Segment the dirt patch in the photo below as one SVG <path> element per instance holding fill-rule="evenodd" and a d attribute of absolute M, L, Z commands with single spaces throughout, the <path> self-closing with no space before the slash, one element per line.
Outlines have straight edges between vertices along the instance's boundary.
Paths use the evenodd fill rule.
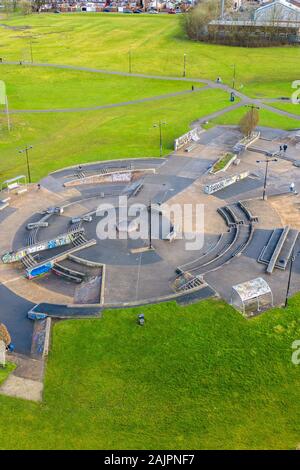
<path fill-rule="evenodd" d="M 280 196 L 269 198 L 268 202 L 276 211 L 279 215 L 283 225 L 289 225 L 293 228 L 300 230 L 300 201 L 299 196 L 284 195 Z"/>

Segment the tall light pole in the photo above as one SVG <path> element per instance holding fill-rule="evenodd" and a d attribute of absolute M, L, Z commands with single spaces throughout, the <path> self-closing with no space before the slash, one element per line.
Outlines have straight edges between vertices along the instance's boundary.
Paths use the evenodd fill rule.
<path fill-rule="evenodd" d="M 162 130 L 162 126 L 168 124 L 164 121 L 159 120 L 157 124 L 156 122 L 153 126 L 155 128 L 159 128 L 159 133 L 160 151 L 160 157 L 162 157 L 163 153 L 163 147 Z"/>
<path fill-rule="evenodd" d="M 128 54 L 128 64 L 129 72 L 131 75 L 132 71 L 132 60 L 131 49 L 129 49 Z"/>
<path fill-rule="evenodd" d="M 31 182 L 31 176 L 29 160 L 29 150 L 33 148 L 33 146 L 27 146 L 23 149 L 18 151 L 21 154 L 25 153 L 26 157 L 27 164 L 28 180 L 30 184 Z"/>
<path fill-rule="evenodd" d="M 186 53 L 184 53 L 183 60 L 183 77 L 186 77 L 186 55 L 187 57 Z"/>
<path fill-rule="evenodd" d="M 290 291 L 291 279 L 292 279 L 293 265 L 296 259 L 296 258 L 300 253 L 300 252 L 297 253 L 296 254 L 294 250 L 293 251 L 290 264 L 289 274 L 287 288 L 285 302 L 285 309 L 288 305 L 288 300 Z"/>
<path fill-rule="evenodd" d="M 152 244 L 152 202 L 150 199 L 148 207 L 148 231 L 149 243 L 149 247 L 148 245 L 149 250 L 151 250 L 153 249 Z"/>
<path fill-rule="evenodd" d="M 32 41 L 32 37 L 30 37 L 30 51 L 31 59 L 31 63 L 33 63 L 33 56 Z"/>
<path fill-rule="evenodd" d="M 225 19 L 224 18 L 225 10 L 225 0 L 221 0 L 221 20 Z"/>
<path fill-rule="evenodd" d="M 266 189 L 267 183 L 268 171 L 268 167 L 270 162 L 276 162 L 279 160 L 276 158 L 269 158 L 267 156 L 265 160 L 257 160 L 257 163 L 265 163 L 266 166 L 265 169 L 264 185 L 263 190 L 263 195 L 262 199 L 265 200 L 266 198 Z"/>
<path fill-rule="evenodd" d="M 233 69 L 233 73 L 232 84 L 232 88 L 235 89 L 236 79 L 236 64 L 234 64 L 232 65 Z"/>

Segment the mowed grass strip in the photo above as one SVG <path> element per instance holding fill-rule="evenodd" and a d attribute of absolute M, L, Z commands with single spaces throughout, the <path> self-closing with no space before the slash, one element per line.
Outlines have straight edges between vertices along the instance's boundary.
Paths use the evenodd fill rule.
<path fill-rule="evenodd" d="M 43 404 L 36 404 L 0 396 L 0 410 L 1 448 L 100 449 L 195 449 L 295 448 L 299 444 L 300 414 L 298 403 L 300 388 L 299 366 L 294 365 L 291 360 L 293 340 L 300 338 L 299 295 L 291 300 L 288 310 L 274 309 L 249 321 L 223 302 L 212 300 L 182 308 L 172 303 L 118 311 L 105 311 L 102 319 L 64 321 L 55 325 L 47 370 Z M 136 317 L 142 310 L 147 320 L 144 327 L 137 326 Z"/>
<path fill-rule="evenodd" d="M 228 93 L 218 90 L 206 90 L 205 92 L 193 93 L 187 95 L 112 109 L 94 111 L 67 113 L 33 114 L 12 115 L 12 131 L 7 133 L 5 115 L 0 116 L 1 127 L 0 156 L 0 180 L 26 173 L 26 161 L 18 154 L 18 149 L 28 144 L 33 145 L 30 155 L 31 170 L 33 181 L 37 181 L 51 171 L 68 166 L 86 162 L 132 157 L 137 157 L 159 156 L 159 130 L 153 126 L 160 118 L 168 123 L 163 130 L 163 143 L 164 153 L 167 154 L 174 149 L 174 139 L 188 131 L 190 123 L 194 120 L 230 105 Z"/>
<path fill-rule="evenodd" d="M 42 14 L 26 16 L 14 16 L 2 21 L 8 28 L 0 27 L 0 56 L 10 60 L 31 60 L 30 44 L 31 40 L 34 61 L 63 64 L 82 65 L 128 72 L 129 68 L 129 51 L 131 51 L 132 72 L 149 73 L 178 76 L 183 76 L 183 57 L 186 53 L 187 66 L 186 71 L 188 77 L 216 79 L 219 75 L 228 84 L 232 84 L 233 64 L 236 64 L 236 86 L 247 94 L 256 97 L 269 97 L 290 96 L 292 82 L 300 78 L 300 50 L 298 46 L 267 48 L 244 48 L 205 44 L 191 41 L 186 37 L 181 24 L 181 15 L 146 15 L 84 14 Z"/>

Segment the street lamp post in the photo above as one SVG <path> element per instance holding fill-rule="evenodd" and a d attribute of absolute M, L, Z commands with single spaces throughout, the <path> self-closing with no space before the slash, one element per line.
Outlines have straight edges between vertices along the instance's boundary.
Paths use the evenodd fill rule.
<path fill-rule="evenodd" d="M 290 289 L 292 275 L 293 269 L 293 265 L 296 258 L 300 253 L 300 252 L 296 253 L 296 255 L 294 251 L 293 251 L 291 259 L 290 266 L 289 274 L 287 288 L 285 302 L 285 308 L 286 308 L 288 304 L 288 300 Z"/>
<path fill-rule="evenodd" d="M 183 77 L 186 77 L 186 53 L 184 53 L 183 60 Z"/>
<path fill-rule="evenodd" d="M 131 48 L 128 52 L 128 62 L 129 72 L 131 75 L 132 71 L 132 61 Z"/>
<path fill-rule="evenodd" d="M 23 149 L 18 151 L 20 152 L 18 153 L 25 153 L 26 157 L 27 164 L 28 180 L 30 184 L 31 182 L 31 176 L 29 160 L 29 150 L 33 148 L 33 146 L 27 146 Z"/>
<path fill-rule="evenodd" d="M 265 168 L 265 173 L 263 191 L 263 195 L 262 199 L 265 200 L 266 198 L 266 192 L 268 173 L 268 167 L 270 162 L 276 162 L 279 160 L 276 158 L 269 158 L 267 156 L 265 160 L 257 160 L 257 163 L 265 163 L 266 167 Z"/>
<path fill-rule="evenodd" d="M 33 63 L 33 56 L 32 41 L 32 36 L 30 39 L 30 49 L 31 59 L 31 63 Z"/>
<path fill-rule="evenodd" d="M 163 148 L 162 131 L 162 126 L 167 124 L 166 122 L 159 120 L 157 124 L 156 122 L 152 127 L 159 128 L 159 133 L 160 151 L 160 157 L 162 157 L 163 153 Z"/>
<path fill-rule="evenodd" d="M 148 228 L 149 246 L 149 250 L 152 250 L 153 246 L 152 248 L 152 201 L 150 200 L 148 207 Z"/>
<path fill-rule="evenodd" d="M 232 84 L 232 88 L 235 89 L 236 79 L 236 64 L 234 64 L 232 65 L 233 69 L 233 73 Z"/>
<path fill-rule="evenodd" d="M 221 0 L 221 20 L 225 19 L 224 18 L 225 10 L 225 0 Z"/>

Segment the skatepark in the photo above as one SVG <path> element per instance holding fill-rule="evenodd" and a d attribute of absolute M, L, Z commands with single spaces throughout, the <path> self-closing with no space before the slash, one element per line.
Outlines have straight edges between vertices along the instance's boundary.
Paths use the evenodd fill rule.
<path fill-rule="evenodd" d="M 295 164 L 299 146 L 297 134 L 261 127 L 254 142 L 241 150 L 236 150 L 243 137 L 236 127 L 217 126 L 209 130 L 194 133 L 192 138 L 183 138 L 174 152 L 165 158 L 150 158 L 104 161 L 61 169 L 47 176 L 37 185 L 29 185 L 21 177 L 5 183 L 1 196 L 0 225 L 0 243 L 2 262 L 0 266 L 0 286 L 1 292 L 0 321 L 8 325 L 18 353 L 30 354 L 36 346 L 34 339 L 38 323 L 49 317 L 53 319 L 98 316 L 104 308 L 118 308 L 172 300 L 185 304 L 210 297 L 220 297 L 230 303 L 233 287 L 258 278 L 265 280 L 271 289 L 273 305 L 281 305 L 285 300 L 291 256 L 299 250 L 298 229 L 300 170 Z M 158 207 L 160 221 L 164 218 L 164 205 L 204 205 L 203 246 L 198 250 L 186 250 L 186 239 L 177 238 L 175 227 L 156 238 L 147 232 L 144 238 L 121 237 L 122 219 L 116 224 L 115 239 L 99 239 L 97 231 L 103 215 L 98 212 L 103 203 L 114 207 L 118 215 L 120 197 L 126 198 L 128 206 L 140 204 L 147 208 Z M 237 157 L 228 167 L 213 174 L 211 169 L 220 156 L 230 151 Z M 290 294 L 297 292 L 300 279 L 300 261 L 296 258 L 293 267 Z M 266 198 L 262 198 L 265 179 L 265 159 L 271 156 L 277 161 L 269 165 L 266 186 Z M 287 153 L 280 155 L 279 148 L 283 143 L 288 145 Z M 255 316 L 263 311 L 254 309 L 248 316 Z M 289 190 L 292 182 L 296 190 Z"/>

